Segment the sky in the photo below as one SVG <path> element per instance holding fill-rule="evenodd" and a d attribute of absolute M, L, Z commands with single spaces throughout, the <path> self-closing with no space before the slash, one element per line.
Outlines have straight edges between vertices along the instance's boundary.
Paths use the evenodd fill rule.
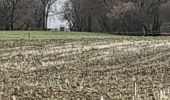
<path fill-rule="evenodd" d="M 59 28 L 61 26 L 65 26 L 67 29 L 68 27 L 67 21 L 61 20 L 61 16 L 60 15 L 56 15 L 54 16 L 49 16 L 48 18 L 48 22 L 47 27 L 50 28 Z M 52 6 L 52 10 L 54 10 L 58 12 L 60 12 L 62 9 L 62 7 L 64 3 L 66 0 L 59 0 Z"/>

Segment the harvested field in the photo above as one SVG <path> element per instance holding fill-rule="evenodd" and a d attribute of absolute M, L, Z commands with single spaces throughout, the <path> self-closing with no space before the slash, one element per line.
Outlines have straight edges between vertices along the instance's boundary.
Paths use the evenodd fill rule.
<path fill-rule="evenodd" d="M 117 39 L 110 38 L 100 39 L 68 39 L 46 40 L 0 40 L 0 47 L 0 99 L 5 100 L 43 100 L 41 99 L 50 100 L 119 100 L 170 100 L 170 37 L 146 37 L 142 38 L 138 37 L 127 37 L 129 38 Z"/>

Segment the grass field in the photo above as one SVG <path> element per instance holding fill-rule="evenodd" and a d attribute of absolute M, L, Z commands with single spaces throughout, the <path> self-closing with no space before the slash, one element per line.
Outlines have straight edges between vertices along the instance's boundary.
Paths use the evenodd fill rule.
<path fill-rule="evenodd" d="M 108 38 L 113 37 L 113 35 L 100 33 L 96 33 L 82 32 L 59 32 L 43 31 L 0 31 L 0 39 L 73 39 L 88 38 Z M 30 37 L 29 35 L 30 33 Z"/>
<path fill-rule="evenodd" d="M 0 32 L 1 36 L 0 45 L 0 99 L 3 100 L 170 100 L 170 37 L 132 37 L 108 35 L 109 34 L 87 33 L 66 33 L 51 33 L 35 32 L 37 33 L 31 32 L 32 36 L 31 40 L 26 38 L 27 32 Z"/>

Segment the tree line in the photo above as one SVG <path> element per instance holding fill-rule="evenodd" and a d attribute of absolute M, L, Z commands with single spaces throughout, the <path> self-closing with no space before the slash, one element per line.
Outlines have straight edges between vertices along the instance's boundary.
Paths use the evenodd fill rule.
<path fill-rule="evenodd" d="M 30 29 L 35 29 L 46 30 L 47 28 L 47 21 L 50 11 L 52 4 L 53 4 L 58 0 L 0 0 L 0 29 L 10 30 L 19 29 L 27 30 Z"/>
<path fill-rule="evenodd" d="M 169 9 L 166 4 L 168 4 L 170 0 L 66 0 L 66 1 L 61 12 L 62 18 L 68 22 L 69 27 L 71 31 L 77 31 L 100 32 L 106 32 L 111 33 L 115 32 L 119 33 L 124 32 L 122 33 L 129 32 L 140 32 L 143 34 L 158 32 L 159 34 L 161 25 L 164 19 L 170 19 L 169 12 L 168 14 Z M 47 20 L 49 16 L 52 5 L 58 0 L 0 0 L 0 29 L 9 30 L 17 30 L 21 29 L 26 30 L 32 29 L 47 30 Z M 163 18 L 161 14 L 164 14 Z"/>
<path fill-rule="evenodd" d="M 161 10 L 164 5 L 168 3 L 168 0 L 68 0 L 65 4 L 63 8 L 63 19 L 67 20 L 71 31 L 78 31 L 99 32 L 107 32 L 111 33 L 115 32 L 119 33 L 124 32 L 122 33 L 129 32 L 141 32 L 141 34 L 154 33 L 159 33 L 162 22 Z"/>

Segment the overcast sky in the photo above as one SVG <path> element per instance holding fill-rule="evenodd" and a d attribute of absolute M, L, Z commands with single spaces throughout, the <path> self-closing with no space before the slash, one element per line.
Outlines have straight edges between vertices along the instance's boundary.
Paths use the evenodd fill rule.
<path fill-rule="evenodd" d="M 48 21 L 48 26 L 47 24 L 48 28 L 60 28 L 58 27 L 63 26 L 68 27 L 67 22 L 62 20 L 61 21 L 61 16 L 60 15 L 56 16 L 49 16 Z M 54 4 L 52 8 L 53 10 L 57 10 L 57 12 L 60 12 L 62 9 L 62 7 L 64 3 L 66 0 L 58 0 L 56 4 Z"/>

